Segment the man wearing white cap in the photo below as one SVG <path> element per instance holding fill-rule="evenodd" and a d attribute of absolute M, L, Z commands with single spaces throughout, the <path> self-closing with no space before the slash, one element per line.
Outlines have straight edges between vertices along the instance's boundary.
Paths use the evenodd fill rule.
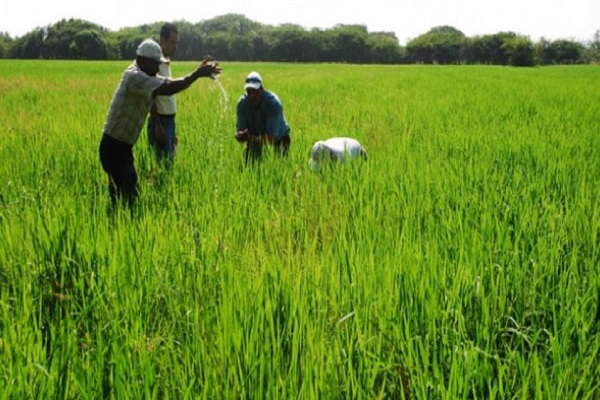
<path fill-rule="evenodd" d="M 186 89 L 200 77 L 209 77 L 222 71 L 217 62 L 213 62 L 205 59 L 196 70 L 183 78 L 173 79 L 157 76 L 160 63 L 164 61 L 160 46 L 151 39 L 146 39 L 138 46 L 136 60 L 126 69 L 112 99 L 104 127 L 102 139 L 99 148 L 99 155 L 102 166 L 109 178 L 109 191 L 112 205 L 116 204 L 119 198 L 124 200 L 132 207 L 138 195 L 137 188 L 137 175 L 134 164 L 133 147 L 139 138 L 143 124 L 152 104 L 154 97 L 158 95 L 172 95 Z"/>
<path fill-rule="evenodd" d="M 346 137 L 336 137 L 321 141 L 315 142 L 311 150 L 309 165 L 312 170 L 319 171 L 322 165 L 326 165 L 332 162 L 339 162 L 344 163 L 346 158 L 355 158 L 359 157 L 366 161 L 367 157 L 367 153 L 358 140 Z"/>
<path fill-rule="evenodd" d="M 290 144 L 290 128 L 284 116 L 282 103 L 275 93 L 265 90 L 261 76 L 256 72 L 252 72 L 245 78 L 245 93 L 240 98 L 237 105 L 236 139 L 241 143 L 246 143 L 245 156 L 246 162 L 261 159 L 263 146 L 266 143 L 272 143 L 276 154 L 287 155 Z"/>

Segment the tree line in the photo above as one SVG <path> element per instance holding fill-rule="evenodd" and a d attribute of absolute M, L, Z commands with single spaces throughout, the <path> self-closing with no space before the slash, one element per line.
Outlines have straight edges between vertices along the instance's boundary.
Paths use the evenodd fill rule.
<path fill-rule="evenodd" d="M 229 14 L 196 23 L 181 21 L 175 22 L 178 27 L 180 40 L 177 53 L 178 60 L 198 60 L 209 54 L 222 61 L 321 62 L 391 64 L 481 64 L 522 66 L 566 64 L 600 63 L 600 29 L 587 45 L 570 40 L 541 40 L 535 43 L 527 37 L 511 32 L 506 32 L 470 37 L 450 25 L 435 27 L 402 46 L 393 32 L 369 32 L 364 25 L 338 25 L 331 29 L 306 29 L 296 24 L 266 25 L 253 21 L 240 14 Z M 157 39 L 162 22 L 112 31 L 91 22 L 78 19 L 64 19 L 52 25 L 37 28 L 20 37 L 13 38 L 6 33 L 0 33 L 0 58 L 29 59 L 71 59 L 104 60 L 133 59 L 138 45 L 144 38 L 151 37 Z"/>

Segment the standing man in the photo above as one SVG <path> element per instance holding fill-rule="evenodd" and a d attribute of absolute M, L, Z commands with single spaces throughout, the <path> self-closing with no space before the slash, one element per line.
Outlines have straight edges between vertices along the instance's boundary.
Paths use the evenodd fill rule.
<path fill-rule="evenodd" d="M 112 99 L 104 127 L 99 149 L 100 160 L 103 168 L 109 178 L 109 190 L 112 206 L 116 204 L 119 199 L 124 199 L 131 208 L 134 204 L 138 196 L 137 185 L 137 174 L 134 166 L 133 147 L 138 139 L 146 117 L 156 96 L 161 95 L 173 95 L 186 89 L 200 77 L 209 77 L 213 74 L 218 74 L 222 71 L 217 62 L 204 60 L 195 71 L 182 78 L 172 80 L 158 75 L 159 66 L 163 61 L 161 47 L 151 39 L 146 39 L 138 46 L 136 60 L 126 69 Z"/>
<path fill-rule="evenodd" d="M 147 132 L 149 142 L 159 160 L 172 160 L 174 156 L 177 143 L 175 117 L 177 110 L 176 100 L 174 95 L 163 96 L 163 94 L 155 97 L 150 113 L 147 124 Z M 170 79 L 172 75 L 170 66 L 171 58 L 176 51 L 179 39 L 179 35 L 177 27 L 171 23 L 166 23 L 161 27 L 159 43 L 163 57 L 166 61 L 160 64 L 158 75 Z"/>
<path fill-rule="evenodd" d="M 240 98 L 237 105 L 237 131 L 235 136 L 238 142 L 246 143 L 245 156 L 246 162 L 261 159 L 263 146 L 267 143 L 273 143 L 275 154 L 287 156 L 290 145 L 290 128 L 284 116 L 282 104 L 276 94 L 264 89 L 261 76 L 256 72 L 252 72 L 245 78 L 245 93 Z"/>

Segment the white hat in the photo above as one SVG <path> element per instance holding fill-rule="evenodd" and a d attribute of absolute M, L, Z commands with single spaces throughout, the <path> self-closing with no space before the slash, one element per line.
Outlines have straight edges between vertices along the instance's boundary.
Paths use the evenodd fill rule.
<path fill-rule="evenodd" d="M 151 59 L 157 62 L 162 63 L 166 62 L 166 59 L 162 57 L 162 51 L 158 43 L 151 39 L 145 39 L 138 47 L 136 52 L 137 56 L 139 56 Z"/>
<path fill-rule="evenodd" d="M 262 87 L 262 79 L 259 73 L 253 71 L 249 74 L 247 76 L 245 80 L 245 85 L 244 89 L 248 89 L 249 88 L 257 90 L 258 89 Z"/>

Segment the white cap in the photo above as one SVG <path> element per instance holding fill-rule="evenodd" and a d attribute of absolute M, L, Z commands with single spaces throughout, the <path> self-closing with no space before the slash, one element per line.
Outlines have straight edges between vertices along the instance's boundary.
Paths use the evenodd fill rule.
<path fill-rule="evenodd" d="M 244 89 L 248 89 L 248 88 L 257 90 L 258 89 L 262 87 L 262 79 L 258 72 L 252 72 L 246 76 L 245 85 Z"/>
<path fill-rule="evenodd" d="M 162 57 L 162 51 L 158 43 L 151 39 L 145 39 L 138 47 L 136 52 L 137 56 L 139 56 L 151 59 L 157 62 L 162 63 L 166 62 L 166 59 Z"/>

